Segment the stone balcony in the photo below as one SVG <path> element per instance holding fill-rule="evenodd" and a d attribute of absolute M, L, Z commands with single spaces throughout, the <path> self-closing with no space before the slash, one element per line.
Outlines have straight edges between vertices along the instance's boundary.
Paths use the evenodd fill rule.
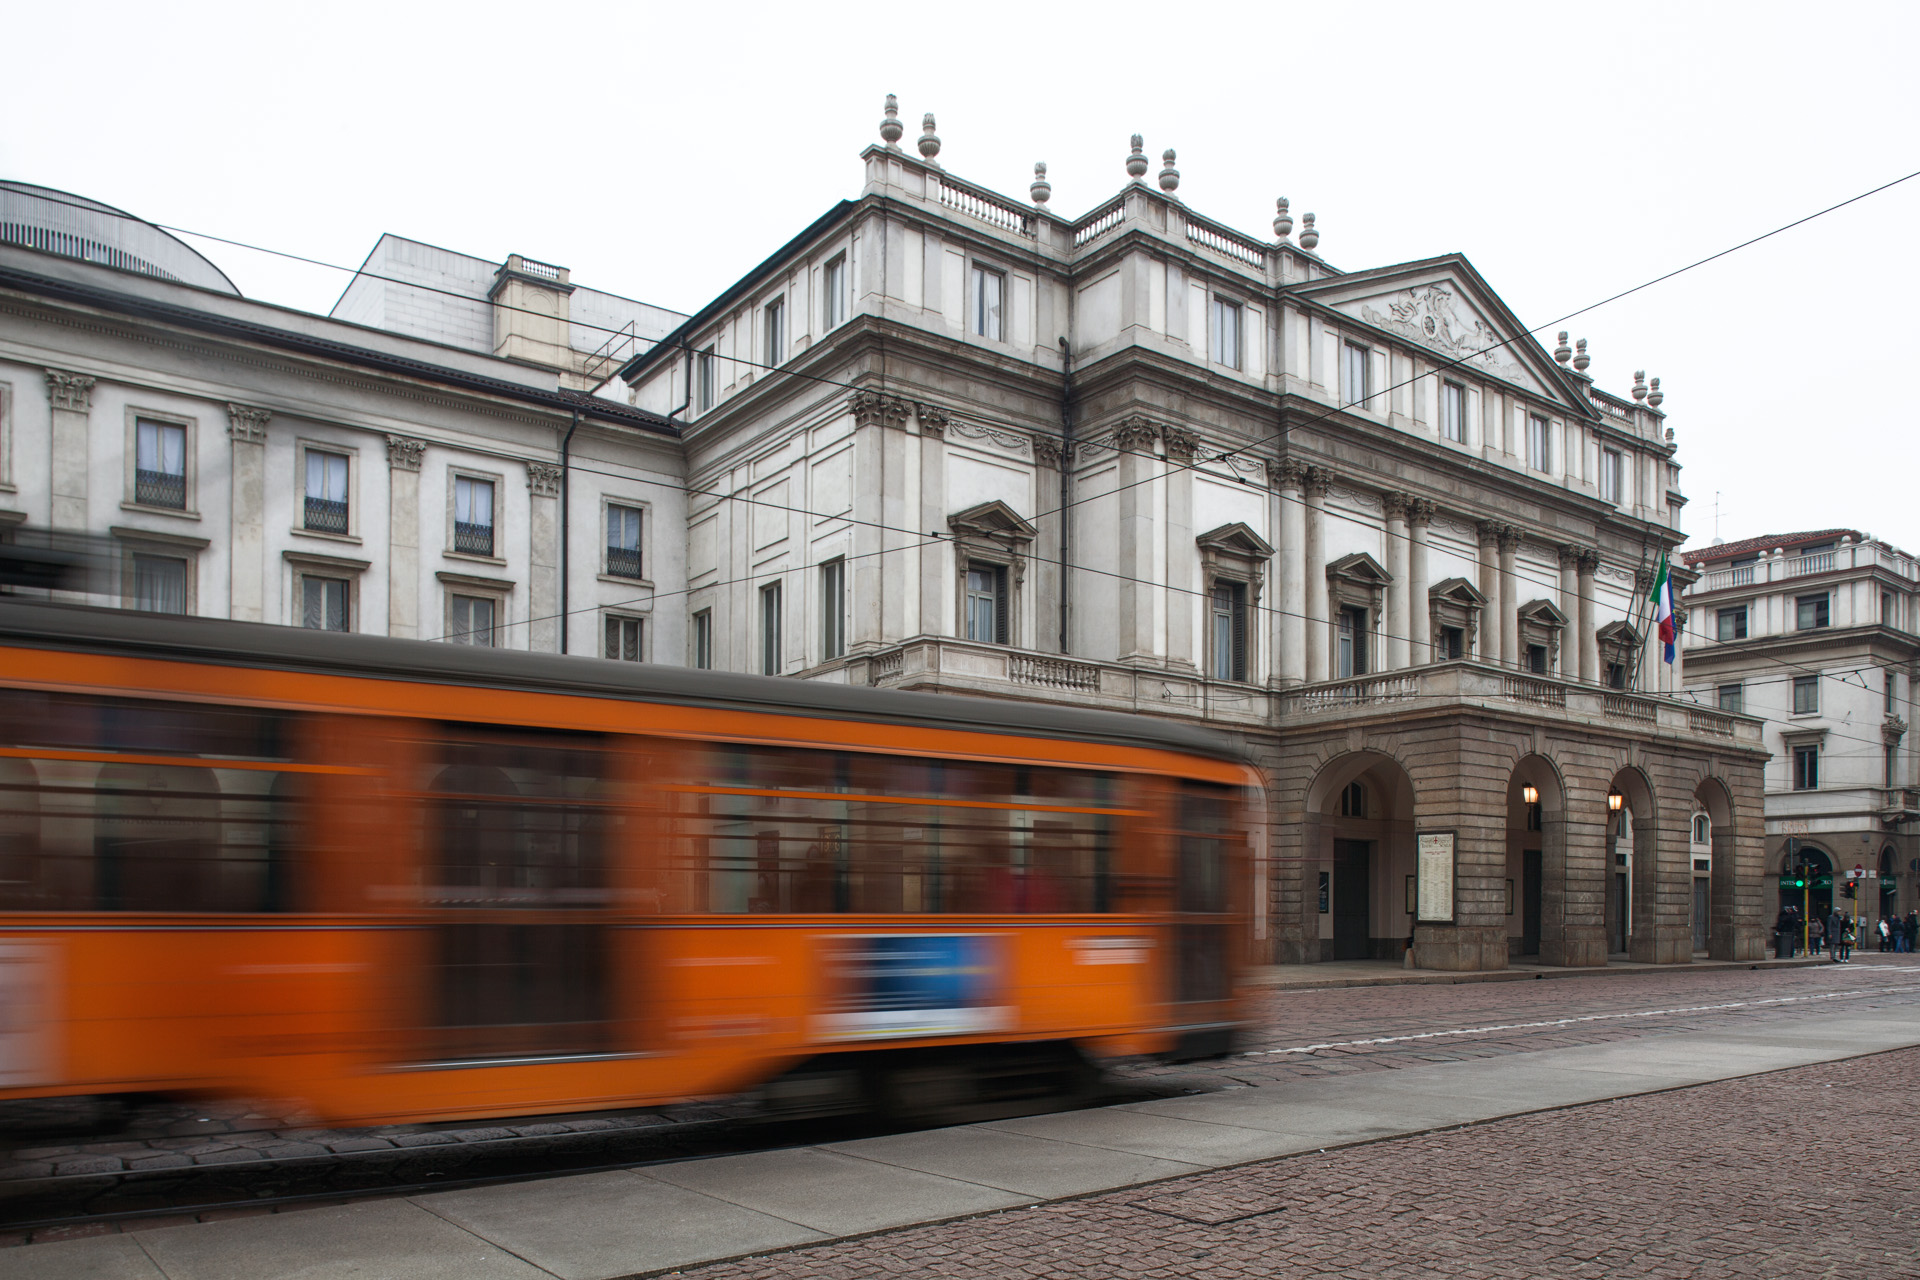
<path fill-rule="evenodd" d="M 1440 707 L 1472 708 L 1756 750 L 1762 749 L 1762 720 L 1726 713 L 1676 698 L 1621 692 L 1569 680 L 1516 673 L 1476 661 L 1459 660 L 1283 689 L 1212 680 L 1194 671 L 1080 659 L 944 637 L 924 636 L 851 657 L 846 668 L 847 681 L 881 687 L 1014 698 L 1204 721 L 1222 729 L 1280 730 L 1340 721 L 1391 719 Z"/>

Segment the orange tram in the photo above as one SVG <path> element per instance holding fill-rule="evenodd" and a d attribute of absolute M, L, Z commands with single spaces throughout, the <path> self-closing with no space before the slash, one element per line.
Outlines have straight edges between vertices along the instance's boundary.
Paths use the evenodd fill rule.
<path fill-rule="evenodd" d="M 802 1102 L 854 1089 L 906 1109 L 990 1093 L 996 1080 L 1138 1054 L 1195 1057 L 1226 1051 L 1238 1019 L 1234 983 L 1247 957 L 1248 854 L 1258 775 L 1224 738 L 1144 717 L 0 599 L 0 1099 L 188 1094 L 252 1099 L 279 1115 L 344 1123 L 407 1122 L 626 1107 L 751 1091 Z"/>

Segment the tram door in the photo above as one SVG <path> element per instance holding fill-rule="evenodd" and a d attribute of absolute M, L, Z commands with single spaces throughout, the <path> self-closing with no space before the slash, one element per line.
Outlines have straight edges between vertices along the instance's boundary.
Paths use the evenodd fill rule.
<path fill-rule="evenodd" d="M 1372 841 L 1336 839 L 1334 843 L 1333 900 L 1332 906 L 1333 956 L 1335 960 L 1369 959 L 1371 955 L 1370 919 L 1370 868 Z"/>
<path fill-rule="evenodd" d="M 486 731 L 448 726 L 436 749 L 440 759 L 425 805 L 429 858 L 424 905 L 430 918 L 425 999 L 429 1052 L 442 1060 L 526 1059 L 602 1052 L 611 1047 L 611 930 L 605 922 L 610 896 L 607 836 L 612 807 L 607 774 L 611 756 L 597 736 Z"/>

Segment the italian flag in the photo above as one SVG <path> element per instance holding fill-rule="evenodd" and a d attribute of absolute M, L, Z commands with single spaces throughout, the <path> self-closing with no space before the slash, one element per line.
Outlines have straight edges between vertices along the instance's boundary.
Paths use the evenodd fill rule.
<path fill-rule="evenodd" d="M 1659 638 L 1664 647 L 1664 661 L 1670 665 L 1674 662 L 1677 636 L 1677 621 L 1674 614 L 1673 592 L 1667 556 L 1663 551 L 1658 572 L 1652 589 L 1651 600 Z"/>

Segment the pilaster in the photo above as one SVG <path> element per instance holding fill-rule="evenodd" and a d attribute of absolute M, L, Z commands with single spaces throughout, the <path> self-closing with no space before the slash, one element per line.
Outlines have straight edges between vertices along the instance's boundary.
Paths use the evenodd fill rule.
<path fill-rule="evenodd" d="M 1416 498 L 1410 500 L 1408 512 L 1409 553 L 1408 564 L 1409 656 L 1414 666 L 1432 661 L 1431 638 L 1432 619 L 1429 604 L 1431 577 L 1428 540 L 1431 522 L 1435 514 L 1435 504 L 1429 500 Z"/>
<path fill-rule="evenodd" d="M 1307 505 L 1305 495 L 1307 467 L 1292 458 L 1279 461 L 1276 477 L 1279 495 L 1278 546 L 1279 590 L 1276 644 L 1276 668 L 1283 684 L 1298 684 L 1308 680 L 1306 601 L 1307 564 L 1306 529 Z"/>
<path fill-rule="evenodd" d="M 1599 681 L 1599 661 L 1595 612 L 1595 577 L 1599 563 L 1598 554 L 1591 550 L 1583 549 L 1577 552 L 1576 571 L 1577 604 L 1576 619 L 1579 651 L 1578 676 L 1581 681 L 1592 684 Z"/>
<path fill-rule="evenodd" d="M 419 474 L 426 444 L 423 440 L 391 435 L 387 436 L 390 494 L 388 593 L 388 634 L 400 638 L 420 638 L 420 539 Z"/>
<path fill-rule="evenodd" d="M 1162 429 L 1166 453 L 1166 511 L 1165 530 L 1167 638 L 1166 655 L 1169 665 L 1191 669 L 1196 667 L 1194 648 L 1195 621 L 1203 604 L 1199 597 L 1194 570 L 1198 556 L 1192 515 L 1193 493 L 1193 464 L 1200 443 L 1194 432 L 1170 425 Z"/>
<path fill-rule="evenodd" d="M 1497 540 L 1499 575 L 1499 614 L 1501 661 L 1508 666 L 1521 666 L 1522 656 L 1520 650 L 1518 626 L 1518 582 L 1515 559 L 1522 532 L 1516 525 L 1502 525 Z"/>
<path fill-rule="evenodd" d="M 234 620 L 265 622 L 264 496 L 265 447 L 271 410 L 229 403 L 230 485 L 229 611 Z"/>
<path fill-rule="evenodd" d="M 51 409 L 51 496 L 50 525 L 57 530 L 83 530 L 88 528 L 89 425 L 91 391 L 97 381 L 93 376 L 50 369 L 45 370 Z"/>
<path fill-rule="evenodd" d="M 1305 655 L 1308 682 L 1318 682 L 1332 677 L 1329 659 L 1329 601 L 1325 570 L 1324 503 L 1335 476 L 1325 468 L 1308 468 L 1306 479 L 1306 516 L 1304 533 Z"/>
<path fill-rule="evenodd" d="M 949 419 L 945 410 L 933 405 L 916 405 L 919 434 L 919 513 L 915 529 L 937 530 L 946 528 L 946 449 L 945 436 Z M 957 591 L 952 575 L 959 571 L 945 541 L 925 543 L 920 550 L 919 597 L 919 634 L 955 634 L 959 619 L 949 620 L 950 603 Z M 1062 520 L 1070 514 L 1062 511 Z"/>
<path fill-rule="evenodd" d="M 1113 443 L 1119 451 L 1117 483 L 1120 564 L 1118 653 L 1121 661 L 1155 663 L 1159 660 L 1156 643 L 1156 603 L 1163 591 L 1155 582 L 1153 547 L 1158 478 L 1162 466 L 1153 451 L 1160 429 L 1138 417 L 1126 419 L 1116 428 Z"/>
<path fill-rule="evenodd" d="M 553 464 L 532 462 L 527 465 L 527 483 L 530 496 L 529 531 L 530 544 L 529 565 L 529 649 L 538 652 L 560 652 L 560 633 L 568 620 L 560 616 L 560 593 L 558 512 L 562 483 L 562 468 Z"/>
<path fill-rule="evenodd" d="M 1409 597 L 1411 588 L 1411 545 L 1409 539 L 1409 511 L 1412 500 L 1406 493 L 1391 492 L 1384 495 L 1386 568 L 1392 579 L 1386 587 L 1386 666 L 1390 669 L 1403 669 L 1411 665 L 1411 646 Z"/>

